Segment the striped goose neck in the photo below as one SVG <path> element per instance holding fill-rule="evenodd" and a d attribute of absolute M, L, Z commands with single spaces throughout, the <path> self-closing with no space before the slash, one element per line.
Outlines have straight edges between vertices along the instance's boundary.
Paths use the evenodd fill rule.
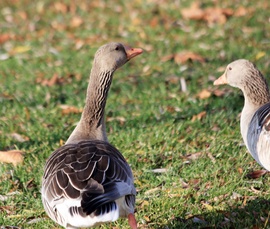
<path fill-rule="evenodd" d="M 82 118 L 87 126 L 88 126 L 89 131 L 92 132 L 99 128 L 102 125 L 106 126 L 105 125 L 103 118 L 104 120 L 104 114 L 106 103 L 107 97 L 110 87 L 112 80 L 113 75 L 113 71 L 100 71 L 99 73 L 95 74 L 94 75 L 95 70 L 91 72 L 90 80 L 87 91 L 86 104 L 83 111 Z"/>
<path fill-rule="evenodd" d="M 242 89 L 244 94 L 246 103 L 252 105 L 252 106 L 257 108 L 269 102 L 270 100 L 270 95 L 268 86 L 266 80 L 260 71 L 256 68 L 250 68 L 246 76 L 247 77 L 244 84 L 243 85 L 243 89 Z"/>

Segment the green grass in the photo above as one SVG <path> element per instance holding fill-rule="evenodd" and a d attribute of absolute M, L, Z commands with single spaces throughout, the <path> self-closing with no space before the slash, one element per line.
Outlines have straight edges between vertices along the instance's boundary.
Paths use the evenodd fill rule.
<path fill-rule="evenodd" d="M 184 20 L 180 10 L 190 5 L 190 1 L 133 1 L 129 4 L 125 1 L 86 1 L 75 6 L 67 1 L 61 4 L 51 0 L 35 1 L 24 0 L 20 1 L 13 0 L 0 2 L 0 36 L 8 33 L 8 40 L 0 44 L 0 65 L 0 150 L 19 149 L 25 152 L 24 163 L 17 167 L 7 164 L 0 164 L 0 194 L 8 198 L 0 202 L 0 225 L 11 225 L 26 228 L 61 228 L 47 217 L 41 202 L 40 187 L 44 164 L 49 155 L 67 139 L 80 117 L 80 114 L 63 115 L 59 105 L 65 104 L 82 108 L 84 104 L 88 78 L 94 53 L 99 46 L 110 41 L 118 41 L 145 49 L 145 53 L 136 58 L 116 72 L 110 92 L 106 109 L 106 117 L 113 119 L 106 123 L 109 141 L 121 151 L 132 167 L 138 192 L 136 204 L 136 215 L 140 228 L 242 228 L 270 228 L 269 223 L 270 195 L 269 190 L 270 176 L 266 175 L 257 179 L 248 179 L 247 174 L 252 171 L 261 169 L 243 146 L 239 128 L 239 117 L 243 104 L 243 97 L 240 91 L 227 87 L 220 87 L 225 95 L 219 97 L 212 94 L 209 98 L 199 99 L 197 95 L 204 89 L 215 91 L 212 80 L 220 75 L 219 67 L 224 67 L 233 60 L 243 58 L 253 61 L 266 76 L 270 74 L 269 66 L 270 30 L 269 17 L 270 3 L 263 1 L 252 3 L 245 1 L 216 3 L 216 7 L 237 9 L 241 5 L 253 11 L 242 17 L 230 16 L 225 23 L 209 25 L 204 21 Z M 207 61 L 203 63 L 192 61 L 181 64 L 171 61 L 161 62 L 162 57 L 186 50 L 202 55 Z M 127 220 L 123 219 L 99 228 L 128 228 Z M 186 80 L 188 92 L 182 92 L 178 81 L 169 80 L 171 76 L 182 77 Z M 56 73 L 61 81 L 51 87 L 41 84 L 46 79 L 50 79 Z M 13 132 L 28 137 L 28 141 L 20 142 L 10 136 Z M 199 120 L 192 121 L 192 117 L 206 110 L 206 116 Z M 199 158 L 190 161 L 188 154 L 201 153 Z M 215 6 L 212 1 L 205 1 L 202 8 Z M 82 23 L 78 26 L 72 21 L 76 16 L 82 19 Z M 165 173 L 153 173 L 152 169 L 165 168 Z M 119 122 L 116 117 L 125 118 L 125 123 Z M 265 52 L 261 58 L 257 58 L 260 52 Z"/>

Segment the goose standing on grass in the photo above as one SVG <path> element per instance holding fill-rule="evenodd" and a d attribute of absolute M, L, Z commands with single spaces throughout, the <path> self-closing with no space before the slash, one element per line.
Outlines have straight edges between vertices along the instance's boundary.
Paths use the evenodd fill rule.
<path fill-rule="evenodd" d="M 241 89 L 244 95 L 245 101 L 241 116 L 240 124 L 242 137 L 250 153 L 257 162 L 270 172 L 270 100 L 270 95 L 268 86 L 266 80 L 254 64 L 247 60 L 241 59 L 228 64 L 224 74 L 215 81 L 214 80 L 214 85 L 228 84 Z"/>
<path fill-rule="evenodd" d="M 127 217 L 131 228 L 136 229 L 137 226 L 134 214 L 135 197 L 136 193 L 131 169 L 121 153 L 109 143 L 105 131 L 104 112 L 107 96 L 112 80 L 114 71 L 136 56 L 144 51 L 138 48 L 131 48 L 118 43 L 109 43 L 99 48 L 95 55 L 87 91 L 86 103 L 80 121 L 68 139 L 65 145 L 56 150 L 49 158 L 46 163 L 42 183 L 42 201 L 45 209 L 50 218 L 62 226 L 69 229 L 85 227 L 93 227 L 106 222 L 111 222 L 116 220 L 120 217 Z"/>

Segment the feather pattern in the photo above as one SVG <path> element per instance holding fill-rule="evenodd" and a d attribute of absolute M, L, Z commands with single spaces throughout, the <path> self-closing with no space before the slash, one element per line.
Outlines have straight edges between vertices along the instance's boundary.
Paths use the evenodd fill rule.
<path fill-rule="evenodd" d="M 255 113 L 248 127 L 247 140 L 247 146 L 249 150 L 249 151 L 257 162 L 262 166 L 268 170 L 270 170 L 270 115 L 270 103 L 267 103 L 258 109 Z"/>
<path fill-rule="evenodd" d="M 93 140 L 91 141 L 83 141 L 76 144 L 72 144 L 64 145 L 54 152 L 48 160 L 46 165 L 42 185 L 43 201 L 45 207 L 51 218 L 55 220 L 61 219 L 61 225 L 65 226 L 72 223 L 76 217 L 78 222 L 109 213 L 112 211 L 119 211 L 118 207 L 115 201 L 126 195 L 124 206 L 128 213 L 133 213 L 136 191 L 134 187 L 132 171 L 122 155 L 119 151 L 107 142 Z M 65 204 L 65 200 L 69 200 L 66 203 L 68 217 L 64 216 L 58 207 L 58 203 Z M 75 199 L 74 204 L 69 201 Z M 76 206 L 79 202 L 80 206 Z M 123 217 L 127 216 L 119 214 Z M 82 226 L 78 224 L 77 227 Z M 50 209 L 54 209 L 52 212 Z"/>

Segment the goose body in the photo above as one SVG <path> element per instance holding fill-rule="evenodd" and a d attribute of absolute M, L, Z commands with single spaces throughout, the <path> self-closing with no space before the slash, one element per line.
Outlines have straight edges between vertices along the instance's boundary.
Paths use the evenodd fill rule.
<path fill-rule="evenodd" d="M 253 157 L 261 166 L 270 171 L 270 95 L 267 83 L 264 77 L 254 64 L 247 60 L 241 59 L 233 62 L 228 65 L 223 75 L 214 82 L 214 85 L 228 84 L 234 87 L 241 89 L 244 95 L 245 101 L 241 116 L 240 124 L 241 132 L 244 142 L 248 150 Z"/>
<path fill-rule="evenodd" d="M 45 210 L 51 219 L 62 226 L 69 229 L 85 227 L 93 227 L 106 222 L 111 222 L 116 220 L 120 217 L 127 217 L 131 228 L 136 229 L 137 227 L 134 215 L 135 200 L 136 192 L 132 172 L 130 167 L 120 152 L 113 146 L 108 141 L 105 130 L 104 113 L 107 96 L 111 83 L 114 71 L 123 65 L 132 58 L 142 53 L 142 49 L 134 49 L 124 46 L 119 43 L 109 43 L 99 48 L 95 55 L 87 91 L 86 102 L 80 121 L 68 139 L 65 145 L 54 151 L 46 162 L 45 169 L 42 181 L 42 200 Z"/>

